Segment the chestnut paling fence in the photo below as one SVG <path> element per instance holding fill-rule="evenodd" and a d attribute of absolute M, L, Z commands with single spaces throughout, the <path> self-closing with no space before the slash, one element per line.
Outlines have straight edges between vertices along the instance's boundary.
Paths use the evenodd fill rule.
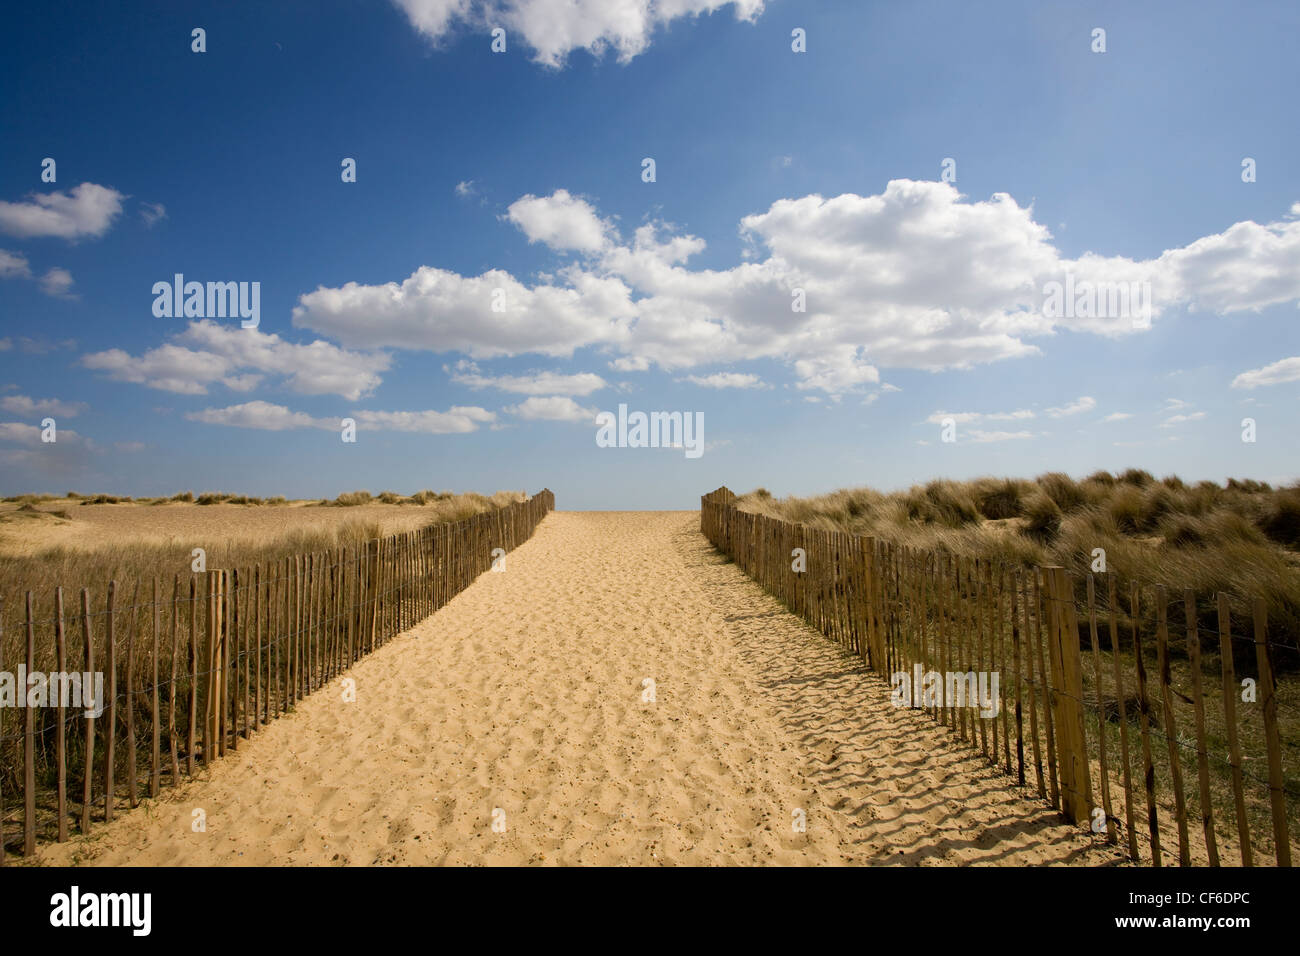
<path fill-rule="evenodd" d="M 171 582 L 110 582 L 98 601 L 87 588 L 67 596 L 59 586 L 39 598 L 29 591 L 18 614 L 0 612 L 0 622 L 16 620 L 25 633 L 23 661 L 0 661 L 17 691 L 17 707 L 0 707 L 0 864 L 16 848 L 30 858 L 40 839 L 66 841 L 73 826 L 81 832 L 196 772 L 336 677 L 361 657 L 446 604 L 500 557 L 528 539 L 555 503 L 553 493 L 545 489 L 528 500 L 460 520 L 366 542 L 360 546 L 295 556 L 275 563 L 178 575 Z M 91 716 L 55 691 L 30 707 L 19 673 L 34 674 L 42 661 L 53 671 L 103 674 L 102 714 Z"/>
<path fill-rule="evenodd" d="M 1296 650 L 1270 640 L 1264 602 L 1247 596 L 1200 595 L 1102 573 L 1080 579 L 1059 567 L 1019 568 L 948 552 L 907 548 L 881 539 L 800 525 L 740 510 L 726 487 L 701 497 L 701 531 L 715 546 L 792 611 L 896 686 L 895 703 L 920 709 L 1069 818 L 1123 848 L 1132 861 L 1150 865 L 1291 865 L 1298 807 L 1296 744 L 1283 729 L 1295 725 L 1289 712 L 1280 716 L 1273 658 Z M 996 705 L 989 716 L 951 692 L 971 686 L 947 674 L 999 674 Z"/>

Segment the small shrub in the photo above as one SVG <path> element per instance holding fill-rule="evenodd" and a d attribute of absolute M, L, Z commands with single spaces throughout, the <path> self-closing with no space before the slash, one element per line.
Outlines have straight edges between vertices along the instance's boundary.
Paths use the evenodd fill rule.
<path fill-rule="evenodd" d="M 1050 544 L 1057 536 L 1061 528 L 1062 511 L 1055 501 L 1044 492 L 1040 492 L 1030 498 L 1026 505 L 1025 512 L 1026 523 L 1023 530 L 1026 535 L 1043 544 Z"/>
<path fill-rule="evenodd" d="M 1290 549 L 1300 549 L 1300 485 L 1275 491 L 1258 520 L 1258 527 L 1269 539 Z"/>
<path fill-rule="evenodd" d="M 1140 488 L 1144 488 L 1154 482 L 1154 477 L 1147 471 L 1140 469 L 1135 469 L 1129 468 L 1117 476 L 1118 482 Z"/>
<path fill-rule="evenodd" d="M 1227 486 L 1230 490 L 1241 491 L 1250 494 L 1258 494 L 1271 491 L 1271 485 L 1265 482 L 1261 482 L 1253 479 L 1228 479 Z"/>
<path fill-rule="evenodd" d="M 1020 482 L 1010 479 L 987 479 L 976 483 L 975 497 L 978 510 L 986 519 L 999 520 L 1022 517 L 1024 510 L 1024 488 Z"/>
<path fill-rule="evenodd" d="M 1204 522 L 1194 517 L 1183 515 L 1172 515 L 1162 521 L 1159 527 L 1166 545 L 1179 548 L 1204 546 L 1207 541 L 1207 529 Z"/>
<path fill-rule="evenodd" d="M 1085 504 L 1086 499 L 1078 484 L 1068 475 L 1058 472 L 1051 472 L 1039 476 L 1036 481 L 1045 494 L 1053 501 L 1062 512 L 1067 512 L 1075 510 Z"/>
<path fill-rule="evenodd" d="M 362 490 L 341 494 L 334 500 L 334 504 L 338 506 L 357 506 L 367 504 L 372 501 L 372 496 L 368 491 Z"/>

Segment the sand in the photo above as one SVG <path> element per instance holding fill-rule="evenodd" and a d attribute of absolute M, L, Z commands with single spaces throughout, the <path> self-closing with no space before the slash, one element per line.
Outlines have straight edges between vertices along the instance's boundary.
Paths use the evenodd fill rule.
<path fill-rule="evenodd" d="M 1121 856 L 1014 787 L 930 720 L 889 706 L 888 686 L 781 607 L 704 541 L 695 512 L 559 513 L 547 517 L 532 539 L 508 556 L 504 573 L 487 573 L 446 607 L 353 667 L 357 700 L 346 704 L 337 685 L 315 694 L 198 778 L 70 843 L 43 848 L 39 862 L 113 865 L 634 864 L 1109 864 Z M 206 833 L 190 828 L 195 808 L 206 812 Z M 654 681 L 654 702 L 643 700 L 646 677 Z M 806 833 L 792 826 L 802 813 Z"/>

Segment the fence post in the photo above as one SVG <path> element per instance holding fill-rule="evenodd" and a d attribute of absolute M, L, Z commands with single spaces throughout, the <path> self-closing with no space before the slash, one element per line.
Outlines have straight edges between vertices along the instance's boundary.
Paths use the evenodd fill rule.
<path fill-rule="evenodd" d="M 1082 711 L 1082 685 L 1078 633 L 1074 615 L 1073 594 L 1063 567 L 1046 565 L 1043 569 L 1048 591 L 1048 642 L 1051 670 L 1051 702 L 1054 718 L 1062 795 L 1062 812 L 1075 824 L 1087 823 L 1090 817 L 1091 797 Z"/>

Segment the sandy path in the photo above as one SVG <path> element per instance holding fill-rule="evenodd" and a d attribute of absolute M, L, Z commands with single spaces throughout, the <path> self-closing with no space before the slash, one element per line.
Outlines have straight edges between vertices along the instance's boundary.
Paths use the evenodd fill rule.
<path fill-rule="evenodd" d="M 948 743 L 948 734 L 922 718 L 890 708 L 886 686 L 784 610 L 700 537 L 696 513 L 560 513 L 547 517 L 535 536 L 441 611 L 352 668 L 358 700 L 345 704 L 336 688 L 316 694 L 200 778 L 80 840 L 43 850 L 43 862 L 147 865 L 418 864 L 1091 863 L 1118 859 Z M 191 812 L 206 811 L 207 833 L 191 832 Z M 655 680 L 656 702 L 642 702 L 644 677 Z M 492 831 L 493 809 L 505 811 L 505 833 Z M 795 809 L 806 812 L 807 833 L 792 828 Z"/>

